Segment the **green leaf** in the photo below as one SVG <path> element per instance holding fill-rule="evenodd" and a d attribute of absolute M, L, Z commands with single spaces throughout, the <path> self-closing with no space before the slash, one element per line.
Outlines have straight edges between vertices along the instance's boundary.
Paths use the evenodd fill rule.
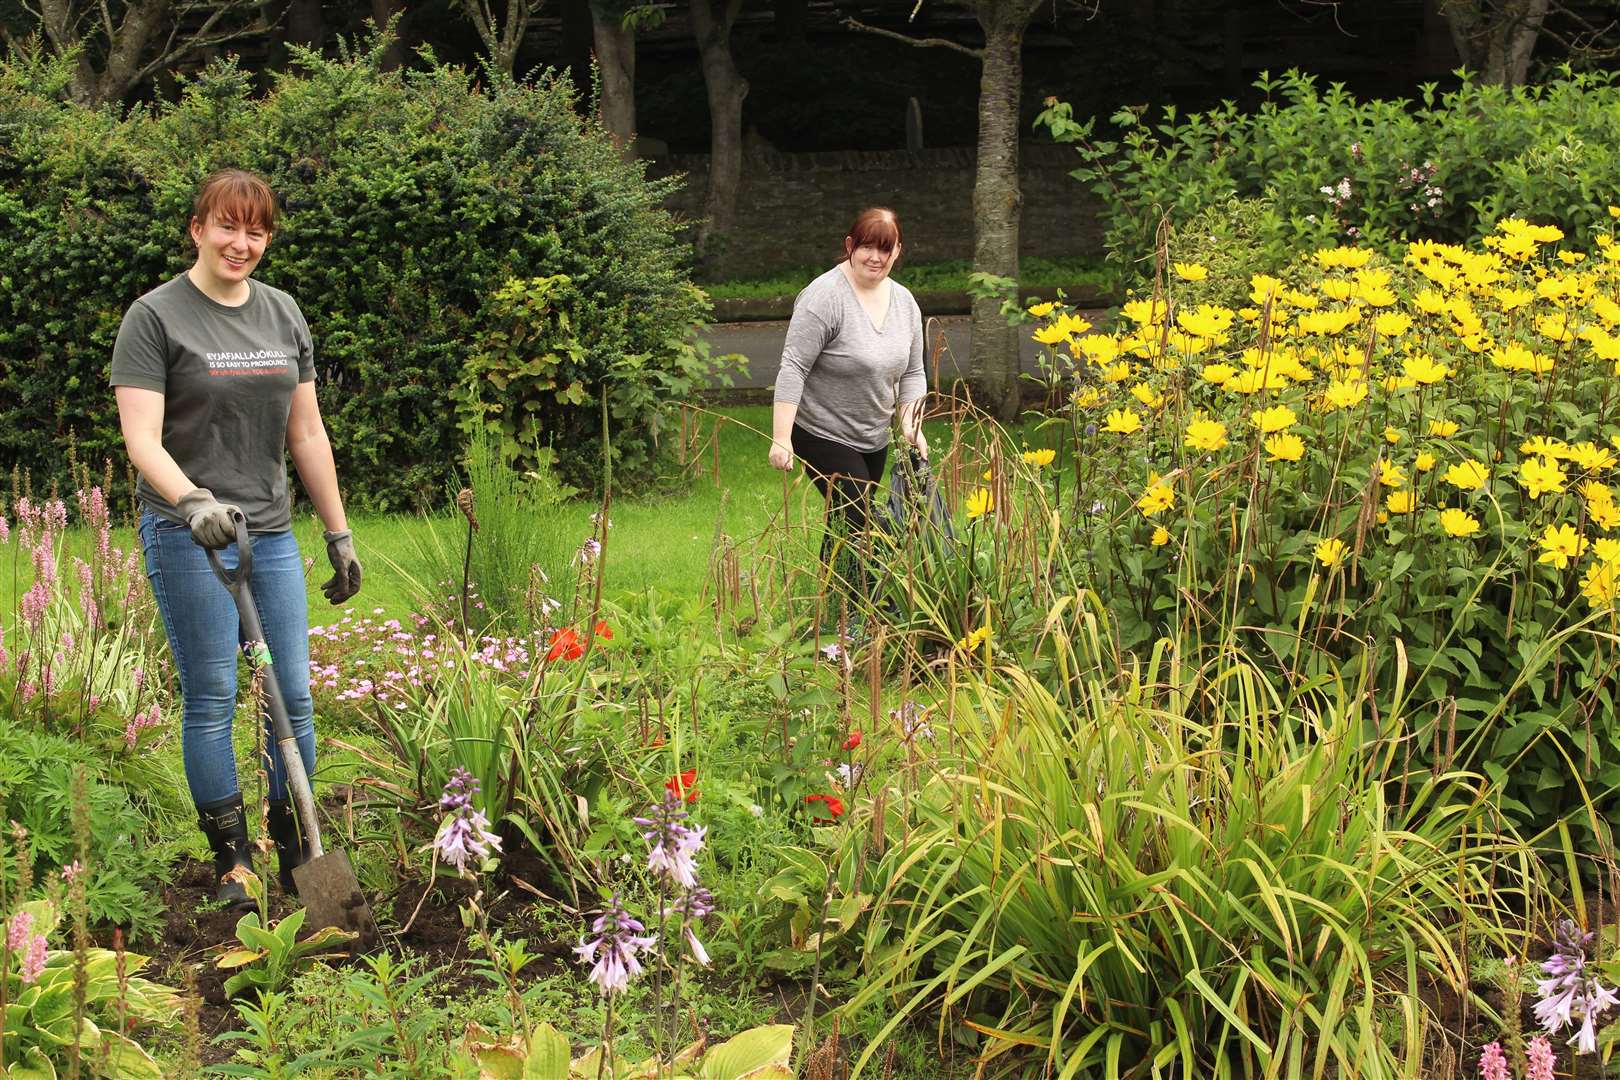
<path fill-rule="evenodd" d="M 30 1046 L 25 1050 L 23 1061 L 11 1063 L 5 1073 L 9 1080 L 57 1080 L 57 1073 L 53 1064 L 37 1046 Z"/>
<path fill-rule="evenodd" d="M 700 1075 L 703 1080 L 794 1080 L 789 1066 L 793 1047 L 794 1026 L 790 1025 L 768 1025 L 747 1030 L 711 1050 L 704 1058 Z"/>
<path fill-rule="evenodd" d="M 262 950 L 236 948 L 228 951 L 216 961 L 216 967 L 223 969 L 229 969 L 243 966 L 255 962 L 267 954 Z"/>
<path fill-rule="evenodd" d="M 102 1034 L 101 1059 L 105 1061 L 103 1075 L 120 1080 L 165 1080 L 164 1073 L 155 1060 L 137 1043 L 115 1032 L 104 1030 Z"/>
<path fill-rule="evenodd" d="M 521 1080 L 559 1080 L 569 1075 L 571 1051 L 568 1039 L 548 1023 L 541 1022 L 530 1034 L 528 1058 L 524 1066 Z"/>

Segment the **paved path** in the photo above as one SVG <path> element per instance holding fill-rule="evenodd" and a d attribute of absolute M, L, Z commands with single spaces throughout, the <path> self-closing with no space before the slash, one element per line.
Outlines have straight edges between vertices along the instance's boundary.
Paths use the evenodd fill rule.
<path fill-rule="evenodd" d="M 775 383 L 787 326 L 787 321 L 713 324 L 704 335 L 714 354 L 737 353 L 747 356 L 749 362 L 745 373 L 736 377 L 734 385 L 739 389 L 763 389 Z M 936 334 L 943 330 L 945 345 L 939 357 L 939 375 L 942 383 L 967 373 L 969 361 L 970 319 L 966 316 L 949 316 L 928 321 L 931 345 L 936 339 Z M 1037 359 L 1045 349 L 1025 335 L 1021 352 L 1024 372 L 1038 372 Z M 1103 311 L 1087 311 L 1081 313 L 1095 322 L 1101 319 Z M 932 363 L 931 347 L 925 355 L 925 363 Z M 933 373 L 930 368 L 931 386 Z"/>

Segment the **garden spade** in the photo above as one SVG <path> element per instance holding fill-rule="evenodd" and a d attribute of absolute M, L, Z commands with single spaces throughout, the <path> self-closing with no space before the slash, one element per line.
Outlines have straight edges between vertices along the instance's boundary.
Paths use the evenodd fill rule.
<path fill-rule="evenodd" d="M 247 657 L 255 670 L 264 673 L 261 679 L 266 695 L 276 748 L 281 758 L 309 859 L 292 871 L 300 900 L 307 908 L 306 925 L 313 930 L 332 926 L 354 935 L 361 950 L 378 940 L 375 921 L 346 854 L 341 849 L 329 852 L 324 849 L 310 783 L 273 666 L 273 658 L 268 648 L 251 589 L 252 551 L 245 515 L 234 512 L 239 565 L 227 571 L 215 550 L 206 550 L 212 570 L 233 597 L 238 613 Z"/>

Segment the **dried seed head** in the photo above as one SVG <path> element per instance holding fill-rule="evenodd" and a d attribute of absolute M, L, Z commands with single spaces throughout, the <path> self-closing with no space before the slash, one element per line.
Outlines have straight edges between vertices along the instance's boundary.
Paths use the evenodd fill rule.
<path fill-rule="evenodd" d="M 463 488 L 458 493 L 455 500 L 458 508 L 468 520 L 472 528 L 476 531 L 479 527 L 474 511 L 474 494 L 472 488 Z"/>

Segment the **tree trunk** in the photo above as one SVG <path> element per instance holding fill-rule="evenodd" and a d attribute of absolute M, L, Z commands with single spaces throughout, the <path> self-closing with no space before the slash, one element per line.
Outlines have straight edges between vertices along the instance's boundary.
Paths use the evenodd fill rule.
<path fill-rule="evenodd" d="M 169 0 L 144 0 L 129 6 L 114 38 L 110 43 L 104 68 L 94 75 L 85 104 L 98 105 L 119 101 L 136 88 L 149 45 L 169 15 Z M 74 92 L 78 91 L 81 78 L 87 69 L 82 59 L 78 75 L 75 79 Z"/>
<path fill-rule="evenodd" d="M 398 17 L 398 21 L 394 25 L 394 34 L 385 50 L 382 62 L 383 70 L 395 70 L 403 66 L 406 58 L 406 51 L 404 40 L 406 33 L 407 10 L 404 0 L 370 0 L 371 16 L 379 29 L 388 26 L 391 19 Z"/>
<path fill-rule="evenodd" d="M 627 158 L 635 156 L 632 148 L 636 129 L 635 87 L 636 41 L 635 29 L 624 26 L 623 18 L 592 4 L 591 9 L 595 53 L 601 74 L 601 121 Z"/>
<path fill-rule="evenodd" d="M 741 175 L 742 155 L 742 106 L 749 87 L 736 68 L 730 46 L 731 28 L 741 6 L 741 0 L 691 0 L 691 17 L 707 92 L 711 127 L 711 148 L 709 174 L 704 210 L 705 218 L 698 231 L 699 256 L 712 267 L 720 257 L 734 220 Z"/>
<path fill-rule="evenodd" d="M 973 206 L 975 224 L 974 271 L 1017 279 L 1022 195 L 1019 187 L 1018 166 L 1022 36 L 1038 0 L 977 0 L 976 9 L 985 37 L 979 104 L 979 130 Z M 1003 421 L 1016 417 L 1020 402 L 1020 332 L 1005 321 L 995 296 L 974 299 L 971 311 L 971 373 L 985 406 Z"/>
<path fill-rule="evenodd" d="M 1482 83 L 1510 88 L 1525 84 L 1536 43 L 1549 9 L 1549 0 L 1506 0 L 1498 7 L 1488 8 L 1489 0 L 1442 0 L 1441 11 L 1446 17 L 1458 57 L 1465 66 L 1478 73 Z"/>
<path fill-rule="evenodd" d="M 1525 85 L 1534 49 L 1549 9 L 1549 0 L 1518 0 L 1511 6 L 1512 18 L 1505 26 L 1499 38 L 1493 41 L 1493 65 L 1497 70 L 1497 83 L 1508 88 Z M 1501 61 L 1495 61 L 1498 53 Z"/>

